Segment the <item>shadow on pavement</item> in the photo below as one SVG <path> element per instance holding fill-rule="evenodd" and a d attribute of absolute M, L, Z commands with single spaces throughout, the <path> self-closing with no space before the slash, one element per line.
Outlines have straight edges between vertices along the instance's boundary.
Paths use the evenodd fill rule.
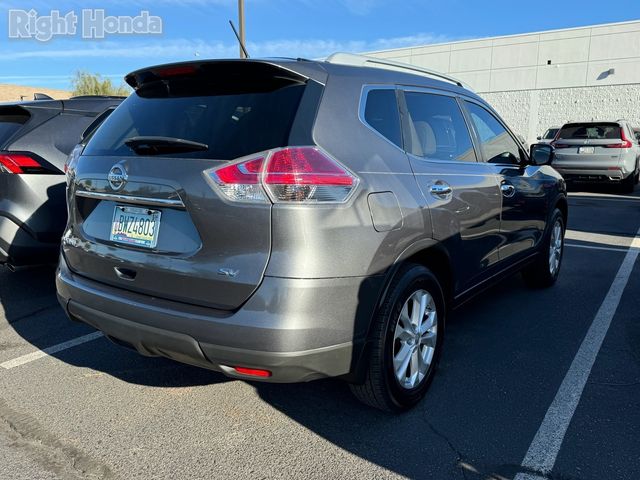
<path fill-rule="evenodd" d="M 51 267 L 27 268 L 12 272 L 0 265 L 0 315 L 4 309 L 4 320 L 0 317 L 0 332 L 10 327 L 22 338 L 40 350 L 95 331 L 92 327 L 69 320 L 57 301 L 55 293 L 55 269 Z M 51 355 L 73 366 L 89 368 L 106 373 L 127 382 L 142 385 L 164 387 L 181 387 L 213 384 L 228 381 L 226 377 L 215 372 L 188 366 L 163 358 L 149 358 L 113 344 L 104 337 L 55 354 Z"/>

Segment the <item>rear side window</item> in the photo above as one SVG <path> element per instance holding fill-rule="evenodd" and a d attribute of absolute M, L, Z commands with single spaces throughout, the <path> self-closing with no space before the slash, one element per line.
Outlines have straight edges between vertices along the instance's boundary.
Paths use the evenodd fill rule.
<path fill-rule="evenodd" d="M 402 142 L 400 122 L 395 90 L 391 89 L 378 89 L 369 91 L 367 96 L 364 117 L 367 124 L 397 146 L 402 147 Z"/>
<path fill-rule="evenodd" d="M 562 127 L 558 136 L 558 138 L 567 140 L 572 139 L 580 140 L 583 139 L 620 139 L 621 137 L 620 126 L 615 123 L 584 123 L 582 124 L 568 124 Z"/>
<path fill-rule="evenodd" d="M 553 129 L 548 129 L 543 137 L 543 139 L 553 139 L 557 133 L 559 129 L 555 128 L 551 128 Z"/>
<path fill-rule="evenodd" d="M 9 107 L 0 109 L 0 146 L 4 145 L 30 118 L 29 112 L 19 107 Z"/>
<path fill-rule="evenodd" d="M 482 107 L 474 103 L 469 102 L 465 102 L 479 137 L 487 163 L 510 164 L 520 164 L 521 152 L 518 144 L 494 115 Z"/>
<path fill-rule="evenodd" d="M 477 161 L 470 135 L 461 110 L 455 98 L 441 95 L 415 92 L 404 92 L 409 116 L 407 138 L 411 141 L 408 141 L 407 151 L 416 156 L 444 160 L 467 161 Z"/>
<path fill-rule="evenodd" d="M 133 156 L 137 154 L 124 143 L 132 137 L 169 137 L 201 143 L 207 146 L 206 150 L 165 153 L 172 157 L 205 158 L 229 160 L 258 152 L 287 145 L 290 132 L 303 93 L 306 86 L 300 83 L 285 85 L 280 84 L 271 89 L 266 87 L 266 83 L 256 80 L 255 92 L 245 86 L 234 90 L 226 85 L 224 89 L 208 88 L 206 84 L 182 85 L 178 88 L 152 88 L 136 92 L 129 97 L 106 119 L 89 142 L 85 150 L 86 155 Z"/>

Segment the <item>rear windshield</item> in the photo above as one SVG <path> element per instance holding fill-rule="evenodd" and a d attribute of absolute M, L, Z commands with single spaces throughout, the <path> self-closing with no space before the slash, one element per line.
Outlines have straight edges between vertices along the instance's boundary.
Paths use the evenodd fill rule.
<path fill-rule="evenodd" d="M 553 139 L 557 133 L 559 129 L 557 128 L 551 128 L 553 129 L 548 129 L 543 138 L 546 139 Z"/>
<path fill-rule="evenodd" d="M 180 88 L 151 88 L 138 91 L 125 100 L 102 124 L 88 143 L 84 153 L 88 155 L 133 156 L 137 154 L 124 143 L 130 138 L 152 136 L 177 138 L 205 144 L 209 147 L 201 151 L 170 153 L 164 155 L 173 157 L 206 158 L 228 160 L 265 150 L 287 145 L 290 132 L 305 86 L 299 83 L 285 85 L 279 84 L 270 89 L 262 82 L 253 90 L 243 87 L 238 93 L 226 88 L 222 91 L 209 91 L 201 85 L 194 85 L 194 89 L 182 84 Z"/>
<path fill-rule="evenodd" d="M 0 108 L 0 146 L 4 145 L 30 118 L 29 112 L 19 107 L 7 107 L 5 108 Z"/>
<path fill-rule="evenodd" d="M 565 139 L 621 139 L 620 127 L 618 124 L 612 123 L 586 123 L 584 124 L 573 124 L 565 125 L 560 131 L 558 138 Z"/>

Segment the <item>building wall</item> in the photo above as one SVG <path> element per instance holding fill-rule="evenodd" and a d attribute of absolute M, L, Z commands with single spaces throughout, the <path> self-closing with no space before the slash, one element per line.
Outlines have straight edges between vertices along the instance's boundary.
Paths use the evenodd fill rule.
<path fill-rule="evenodd" d="M 413 47 L 386 51 L 368 53 L 371 55 L 430 68 L 448 73 L 467 83 L 497 109 L 514 129 L 531 141 L 548 127 L 569 121 L 598 119 L 611 120 L 626 118 L 640 126 L 640 20 L 579 28 Z"/>
<path fill-rule="evenodd" d="M 571 121 L 607 120 L 626 119 L 640 127 L 640 82 L 639 84 L 535 90 L 493 92 L 480 94 L 497 110 L 511 127 L 531 142 L 551 126 L 558 126 Z"/>

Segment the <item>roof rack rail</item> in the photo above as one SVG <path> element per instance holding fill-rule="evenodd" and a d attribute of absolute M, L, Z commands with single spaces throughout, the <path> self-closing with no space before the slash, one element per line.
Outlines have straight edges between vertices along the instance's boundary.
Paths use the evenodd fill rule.
<path fill-rule="evenodd" d="M 385 68 L 397 71 L 408 71 L 412 73 L 416 73 L 445 80 L 467 89 L 472 90 L 469 86 L 460 80 L 450 75 L 426 68 L 376 57 L 346 53 L 334 53 L 325 60 L 327 63 L 355 66 L 370 66 L 376 68 Z"/>

